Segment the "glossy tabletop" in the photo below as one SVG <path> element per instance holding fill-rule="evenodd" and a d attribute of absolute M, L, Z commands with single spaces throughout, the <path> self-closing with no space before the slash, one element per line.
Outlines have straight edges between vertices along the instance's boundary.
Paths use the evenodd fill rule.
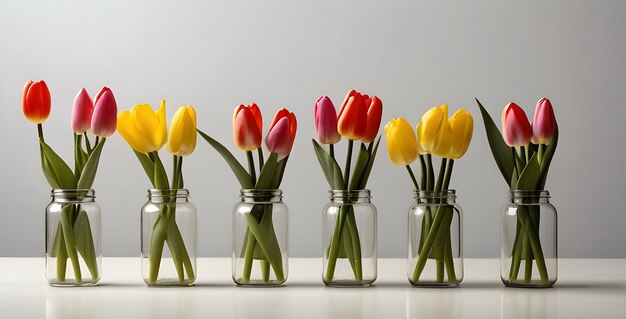
<path fill-rule="evenodd" d="M 80 288 L 59 288 L 49 286 L 44 276 L 44 260 L 40 258 L 0 258 L 0 318 L 291 318 L 626 318 L 626 259 L 561 259 L 559 265 L 559 279 L 554 288 L 544 289 L 504 288 L 499 277 L 499 261 L 495 259 L 469 259 L 465 261 L 465 279 L 458 288 L 417 288 L 410 286 L 406 278 L 406 267 L 404 259 L 379 259 L 379 277 L 372 288 L 333 288 L 324 286 L 320 279 L 321 259 L 290 258 L 289 278 L 285 287 L 271 288 L 244 288 L 235 286 L 230 277 L 230 258 L 203 258 L 198 260 L 198 281 L 194 287 L 174 288 L 147 288 L 141 279 L 139 258 L 103 258 L 103 277 L 99 286 Z"/>

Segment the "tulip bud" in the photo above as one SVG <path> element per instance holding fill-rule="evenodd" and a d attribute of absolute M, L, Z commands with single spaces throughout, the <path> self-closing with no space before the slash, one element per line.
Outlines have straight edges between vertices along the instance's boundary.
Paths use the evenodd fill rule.
<path fill-rule="evenodd" d="M 82 88 L 75 98 L 72 111 L 71 123 L 72 129 L 76 134 L 81 134 L 90 129 L 91 125 L 91 121 L 94 105 L 92 100 L 85 88 Z"/>
<path fill-rule="evenodd" d="M 122 111 L 118 116 L 117 130 L 131 147 L 138 152 L 147 154 L 148 153 L 160 150 L 167 140 L 166 113 L 166 103 L 163 99 L 157 112 L 153 111 L 150 105 L 146 103 L 134 105 L 130 111 Z"/>
<path fill-rule="evenodd" d="M 365 98 L 359 93 L 354 90 L 351 90 L 344 100 L 338 116 L 338 131 L 340 135 L 349 140 L 357 140 L 361 139 L 366 135 L 367 129 L 367 107 L 365 103 Z"/>
<path fill-rule="evenodd" d="M 442 105 L 438 107 L 434 107 L 429 110 L 422 116 L 422 120 L 417 128 L 418 132 L 418 140 L 424 152 L 434 154 L 440 156 L 447 154 L 449 147 L 449 139 L 450 129 L 447 116 L 448 112 L 448 105 Z"/>
<path fill-rule="evenodd" d="M 387 123 L 384 128 L 389 156 L 391 160 L 395 165 L 402 166 L 406 166 L 414 162 L 418 155 L 418 151 L 416 135 L 411 125 L 403 118 L 396 118 Z"/>
<path fill-rule="evenodd" d="M 367 98 L 366 100 L 368 108 L 367 111 L 367 116 L 366 133 L 362 140 L 363 143 L 370 143 L 376 138 L 379 129 L 382 116 L 382 102 L 377 96 L 372 96 L 371 98 Z"/>
<path fill-rule="evenodd" d="M 340 141 L 341 137 L 337 130 L 337 122 L 338 122 L 336 110 L 330 98 L 326 96 L 321 96 L 315 103 L 314 109 L 315 125 L 318 139 L 321 144 L 334 144 Z"/>
<path fill-rule="evenodd" d="M 462 108 L 455 112 L 455 114 L 449 119 L 450 131 L 450 145 L 448 154 L 444 157 L 457 160 L 462 157 L 466 152 L 470 144 L 473 132 L 473 119 L 470 113 Z"/>
<path fill-rule="evenodd" d="M 511 147 L 515 147 L 528 145 L 533 135 L 531 126 L 523 109 L 521 109 L 516 103 L 509 103 L 504 109 L 502 115 L 502 132 L 505 143 Z"/>
<path fill-rule="evenodd" d="M 233 137 L 236 145 L 240 150 L 249 151 L 259 148 L 261 145 L 262 133 L 262 118 L 261 113 L 256 103 L 253 103 L 247 106 L 241 104 L 236 108 L 233 114 Z"/>
<path fill-rule="evenodd" d="M 183 106 L 177 110 L 172 120 L 167 144 L 167 148 L 171 154 L 179 156 L 186 156 L 191 154 L 195 149 L 197 137 L 196 126 L 196 112 L 192 106 Z"/>
<path fill-rule="evenodd" d="M 533 135 L 532 141 L 536 144 L 548 144 L 551 140 L 555 132 L 556 122 L 554 112 L 550 100 L 544 97 L 538 101 L 536 108 L 532 125 Z"/>
<path fill-rule="evenodd" d="M 293 146 L 297 129 L 297 121 L 294 113 L 290 112 L 286 108 L 281 108 L 274 117 L 269 129 L 266 139 L 266 145 L 269 151 L 278 154 L 282 157 L 289 155 Z"/>
<path fill-rule="evenodd" d="M 117 107 L 115 98 L 111 90 L 107 87 L 103 87 L 96 97 L 94 105 L 94 108 L 91 120 L 91 130 L 94 135 L 102 137 L 109 137 L 115 132 L 117 120 Z"/>
<path fill-rule="evenodd" d="M 24 87 L 22 101 L 23 113 L 28 120 L 36 124 L 40 124 L 47 120 L 50 113 L 51 103 L 50 93 L 45 81 L 41 80 L 36 82 L 29 80 Z"/>

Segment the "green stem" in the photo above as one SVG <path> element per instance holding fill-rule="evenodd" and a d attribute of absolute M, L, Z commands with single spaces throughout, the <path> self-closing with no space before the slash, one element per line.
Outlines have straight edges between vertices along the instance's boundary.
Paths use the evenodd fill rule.
<path fill-rule="evenodd" d="M 419 191 L 419 186 L 415 176 L 410 166 L 411 165 L 406 165 L 407 170 L 410 176 L 415 188 L 415 190 Z"/>
<path fill-rule="evenodd" d="M 353 146 L 354 141 L 349 139 L 348 143 L 348 147 L 346 160 L 344 172 L 344 185 L 346 185 L 346 189 L 348 187 L 349 183 L 350 169 Z"/>
<path fill-rule="evenodd" d="M 332 159 L 335 159 L 334 148 L 334 144 L 330 144 L 329 147 L 329 152 Z"/>
<path fill-rule="evenodd" d="M 447 272 L 448 281 L 451 282 L 456 282 L 457 280 L 455 273 L 454 258 L 452 254 L 451 240 L 449 236 L 448 235 L 447 240 L 445 247 L 444 261 Z"/>
<path fill-rule="evenodd" d="M 254 161 L 252 151 L 246 151 L 247 160 L 248 162 L 248 166 L 249 172 L 253 182 L 253 184 L 256 184 L 256 175 L 254 165 Z"/>
<path fill-rule="evenodd" d="M 444 177 L 446 168 L 447 160 L 446 158 L 442 158 L 441 161 L 440 167 L 437 180 L 434 188 L 435 196 L 438 196 L 438 193 L 441 192 Z"/>
<path fill-rule="evenodd" d="M 264 165 L 264 156 L 263 152 L 262 147 L 260 147 L 256 150 L 258 150 L 259 168 L 259 172 L 261 172 Z"/>
<path fill-rule="evenodd" d="M 433 190 L 434 188 L 434 171 L 432 162 L 432 158 L 431 154 L 427 154 L 426 156 L 427 174 L 427 178 L 426 185 L 427 183 L 426 189 L 429 190 Z"/>
<path fill-rule="evenodd" d="M 38 136 L 41 141 L 45 141 L 44 138 L 43 127 L 41 123 L 39 123 L 38 125 L 37 123 L 38 135 Z"/>
<path fill-rule="evenodd" d="M 351 235 L 352 241 L 351 243 L 354 256 L 354 271 L 355 279 L 358 283 L 362 281 L 362 273 L 361 248 L 359 236 L 355 218 L 353 207 L 354 206 L 350 205 L 347 214 L 347 222 Z"/>
<path fill-rule="evenodd" d="M 427 186 L 426 181 L 426 177 L 427 173 L 425 160 L 423 155 L 419 155 L 421 171 L 420 182 L 421 189 L 426 189 Z"/>
<path fill-rule="evenodd" d="M 519 220 L 519 214 L 517 220 L 516 233 L 514 243 L 512 250 L 512 257 L 511 266 L 509 274 L 509 282 L 512 282 L 517 279 L 519 271 L 521 260 L 521 255 L 522 251 L 521 247 L 523 239 L 523 231 L 521 226 L 521 222 Z"/>
<path fill-rule="evenodd" d="M 530 241 L 530 245 L 532 250 L 532 254 L 536 261 L 538 272 L 539 272 L 541 281 L 548 282 L 548 275 L 543 254 L 543 253 L 537 231 L 534 226 L 532 222 L 528 212 L 524 212 L 524 216 L 521 217 L 522 222 L 522 226 L 525 232 L 528 236 Z"/>
<path fill-rule="evenodd" d="M 76 283 L 79 284 L 82 282 L 82 276 L 79 262 L 75 245 L 72 223 L 72 212 L 74 205 L 66 205 L 62 210 L 61 215 L 61 219 L 65 243 L 67 253 L 70 260 L 72 264 L 73 269 Z"/>
<path fill-rule="evenodd" d="M 436 279 L 437 283 L 443 283 L 444 279 L 444 260 L 442 259 L 436 259 Z"/>
<path fill-rule="evenodd" d="M 269 280 L 270 269 L 270 265 L 268 261 L 266 259 L 262 259 L 260 260 L 260 264 L 262 275 L 263 281 L 267 283 Z"/>
<path fill-rule="evenodd" d="M 90 141 L 88 137 L 87 132 L 86 132 L 82 134 L 84 137 L 85 142 L 85 146 L 87 150 L 88 154 L 90 154 L 92 153 L 92 149 Z"/>
<path fill-rule="evenodd" d="M 338 215 L 333 235 L 331 240 L 328 257 L 328 262 L 326 275 L 326 279 L 329 283 L 333 280 L 337 258 L 338 256 L 340 242 L 342 234 L 342 229 L 346 219 L 346 214 L 347 206 L 345 205 L 340 206 Z"/>
<path fill-rule="evenodd" d="M 57 228 L 57 233 L 55 236 L 55 242 L 59 243 L 56 247 L 55 256 L 56 254 L 57 275 L 57 279 L 61 282 L 65 281 L 66 276 L 67 260 L 68 257 L 67 254 L 63 232 L 62 224 L 60 221 Z"/>
<path fill-rule="evenodd" d="M 256 241 L 254 236 L 249 231 L 246 241 L 246 246 L 244 258 L 243 277 L 242 279 L 244 283 L 248 283 L 250 280 L 253 262 L 254 259 L 253 256 L 256 245 Z"/>
<path fill-rule="evenodd" d="M 149 283 L 156 283 L 160 267 L 165 240 L 170 221 L 171 215 L 169 208 L 166 204 L 162 204 L 163 205 L 161 212 L 154 225 L 151 236 L 150 251 L 149 262 L 150 266 L 149 273 Z"/>

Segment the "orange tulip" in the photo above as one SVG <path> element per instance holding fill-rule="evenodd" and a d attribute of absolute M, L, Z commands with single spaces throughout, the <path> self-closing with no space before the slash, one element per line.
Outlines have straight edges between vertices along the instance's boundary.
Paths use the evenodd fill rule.
<path fill-rule="evenodd" d="M 50 113 L 51 103 L 50 93 L 45 81 L 41 80 L 36 82 L 29 80 L 26 84 L 24 88 L 22 102 L 23 112 L 26 118 L 33 123 L 40 124 L 47 120 Z"/>
<path fill-rule="evenodd" d="M 338 131 L 340 135 L 349 140 L 358 140 L 364 138 L 367 132 L 367 117 L 368 109 L 366 105 L 366 98 L 360 93 L 352 89 L 347 95 L 343 103 L 338 116 Z"/>
<path fill-rule="evenodd" d="M 250 151 L 259 148 L 261 145 L 262 133 L 262 118 L 261 113 L 256 103 L 253 103 L 247 106 L 240 104 L 235 110 L 233 116 L 233 136 L 236 146 L 243 151 Z"/>

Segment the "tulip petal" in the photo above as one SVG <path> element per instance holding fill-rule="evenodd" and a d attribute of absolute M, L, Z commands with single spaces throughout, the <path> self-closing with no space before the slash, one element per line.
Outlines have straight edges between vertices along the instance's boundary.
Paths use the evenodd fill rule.
<path fill-rule="evenodd" d="M 125 110 L 118 114 L 117 126 L 117 130 L 127 143 L 137 152 L 146 154 L 154 150 L 144 143 L 142 142 L 140 133 L 135 125 L 130 111 Z"/>

